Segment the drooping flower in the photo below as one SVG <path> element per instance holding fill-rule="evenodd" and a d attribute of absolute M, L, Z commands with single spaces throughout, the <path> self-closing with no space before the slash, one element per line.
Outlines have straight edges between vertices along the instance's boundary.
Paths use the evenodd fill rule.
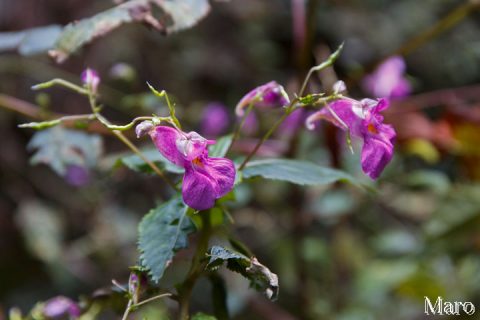
<path fill-rule="evenodd" d="M 255 107 L 262 108 L 269 108 L 287 106 L 290 102 L 289 98 L 283 87 L 275 81 L 272 81 L 267 83 L 252 90 L 248 93 L 240 100 L 235 109 L 236 115 L 240 117 L 244 115 L 245 110 L 252 102 Z"/>
<path fill-rule="evenodd" d="M 82 72 L 81 77 L 82 83 L 87 86 L 90 87 L 93 93 L 96 93 L 100 82 L 100 78 L 97 72 L 98 71 L 96 71 L 92 69 L 88 68 Z"/>
<path fill-rule="evenodd" d="M 182 191 L 183 201 L 189 206 L 197 210 L 205 210 L 214 206 L 215 200 L 220 198 L 232 190 L 234 184 L 236 171 L 233 163 L 230 159 L 224 158 L 212 158 L 208 156 L 208 145 L 215 144 L 215 141 L 206 139 L 195 132 L 186 133 L 178 129 L 165 126 L 158 126 L 149 132 L 150 135 L 157 148 L 164 157 L 176 165 L 185 168 L 185 173 L 183 178 Z"/>
<path fill-rule="evenodd" d="M 375 100 L 369 99 L 364 99 L 359 101 L 349 98 L 343 98 L 327 104 L 328 106 L 313 114 L 307 118 L 306 125 L 308 129 L 314 129 L 316 121 L 323 119 L 327 120 L 344 130 L 348 130 L 352 136 L 362 138 L 363 144 L 361 155 L 361 161 L 363 172 L 373 179 L 376 179 L 393 157 L 394 142 L 396 134 L 392 126 L 383 123 L 383 116 L 379 113 L 389 107 L 388 100 L 384 99 Z"/>
<path fill-rule="evenodd" d="M 80 308 L 77 303 L 66 297 L 62 296 L 58 296 L 51 299 L 46 302 L 43 308 L 43 314 L 46 318 L 51 319 L 62 319 L 67 316 L 75 319 L 79 317 L 81 313 Z"/>
<path fill-rule="evenodd" d="M 230 121 L 228 111 L 226 106 L 221 103 L 214 102 L 207 105 L 202 115 L 202 119 L 200 125 L 201 133 L 208 137 L 216 137 L 224 133 L 228 126 Z"/>
<path fill-rule="evenodd" d="M 404 75 L 406 67 L 405 62 L 401 56 L 394 56 L 382 62 L 372 74 L 368 75 L 363 79 L 362 84 L 363 88 L 369 93 L 378 98 L 396 98 L 406 96 L 411 93 L 411 87 L 409 82 Z"/>

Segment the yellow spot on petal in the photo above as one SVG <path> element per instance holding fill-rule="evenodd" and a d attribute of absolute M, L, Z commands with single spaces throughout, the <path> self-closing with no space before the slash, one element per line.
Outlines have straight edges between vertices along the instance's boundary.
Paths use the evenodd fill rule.
<path fill-rule="evenodd" d="M 192 163 L 197 166 L 203 167 L 203 164 L 200 158 L 198 157 L 194 159 L 193 158 Z"/>
<path fill-rule="evenodd" d="M 369 125 L 368 123 L 368 130 L 369 132 L 374 134 L 378 134 L 378 130 L 377 129 L 374 125 L 375 124 L 370 123 Z"/>

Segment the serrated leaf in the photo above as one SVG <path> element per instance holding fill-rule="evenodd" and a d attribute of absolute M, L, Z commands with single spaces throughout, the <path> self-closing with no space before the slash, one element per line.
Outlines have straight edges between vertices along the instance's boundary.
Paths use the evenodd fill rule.
<path fill-rule="evenodd" d="M 260 176 L 267 179 L 285 181 L 301 185 L 323 185 L 333 183 L 339 181 L 347 181 L 355 184 L 359 184 L 354 177 L 342 171 L 326 167 L 323 167 L 307 161 L 284 159 L 267 159 L 249 162 L 243 171 L 243 178 L 251 178 L 256 176 Z"/>
<path fill-rule="evenodd" d="M 258 261 L 255 257 L 249 258 L 239 253 L 220 246 L 214 246 L 210 248 L 208 256 L 209 255 L 210 258 L 206 268 L 213 270 L 217 269 L 226 262 L 227 268 L 233 271 L 241 274 L 245 277 L 250 280 L 250 284 L 255 290 L 263 292 L 268 299 L 272 300 L 276 300 L 278 295 L 279 286 L 278 283 L 278 276 L 270 271 L 270 270 Z"/>
<path fill-rule="evenodd" d="M 234 135 L 230 134 L 217 139 L 215 144 L 210 146 L 209 149 L 209 156 L 212 157 L 224 157 L 226 154 L 232 142 L 233 136 Z"/>
<path fill-rule="evenodd" d="M 177 166 L 173 164 L 164 157 L 156 148 L 150 148 L 141 150 L 147 159 L 151 161 L 157 165 L 161 169 L 170 172 L 180 174 L 184 173 L 184 169 Z M 133 154 L 133 155 L 126 156 L 118 159 L 118 163 L 126 166 L 130 169 L 139 172 L 151 174 L 154 174 L 153 170 L 137 155 Z"/>
<path fill-rule="evenodd" d="M 73 165 L 84 167 L 93 167 L 96 163 L 102 151 L 102 142 L 100 136 L 73 130 L 66 129 L 62 127 L 55 127 L 35 133 L 27 146 L 27 150 L 37 150 L 30 160 L 31 164 L 35 164 L 42 163 L 48 165 L 57 173 L 62 176 L 66 174 L 68 166 Z"/>
<path fill-rule="evenodd" d="M 166 268 L 170 264 L 175 253 L 179 250 L 187 247 L 188 243 L 187 235 L 195 230 L 194 226 L 186 214 L 188 209 L 180 197 L 176 197 L 152 210 L 142 219 L 139 225 L 139 246 L 141 265 L 147 268 L 151 277 L 154 282 L 158 282 L 162 277 Z"/>
<path fill-rule="evenodd" d="M 131 0 L 88 18 L 74 22 L 66 26 L 55 44 L 55 49 L 50 51 L 50 55 L 59 63 L 64 61 L 70 55 L 86 44 L 109 33 L 124 24 L 133 23 L 143 23 L 148 25 L 159 31 L 167 34 L 173 32 L 188 28 L 193 26 L 209 12 L 210 6 L 207 0 L 178 0 L 174 1 L 154 0 Z"/>
<path fill-rule="evenodd" d="M 44 52 L 52 48 L 56 40 L 62 31 L 62 27 L 59 25 L 50 25 L 14 32 L 0 32 L 0 51 L 5 51 L 16 50 L 23 55 L 31 55 Z"/>

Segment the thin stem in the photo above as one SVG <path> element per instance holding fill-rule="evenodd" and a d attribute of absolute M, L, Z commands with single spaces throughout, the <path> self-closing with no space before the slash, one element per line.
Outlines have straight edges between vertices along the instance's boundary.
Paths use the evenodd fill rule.
<path fill-rule="evenodd" d="M 85 114 L 83 115 L 71 115 L 63 116 L 61 117 L 56 119 L 39 122 L 35 122 L 25 123 L 18 125 L 19 128 L 25 128 L 44 129 L 57 125 L 63 122 L 69 121 L 90 120 L 94 120 L 96 115 L 92 114 Z"/>
<path fill-rule="evenodd" d="M 241 121 L 239 125 L 235 129 L 233 137 L 229 147 L 226 153 L 228 154 L 230 151 L 233 145 L 238 138 L 240 134 L 240 132 L 244 125 L 248 116 L 253 108 L 254 104 L 255 101 L 252 101 L 249 105 L 244 115 L 243 116 Z"/>
<path fill-rule="evenodd" d="M 337 49 L 337 50 L 328 57 L 328 59 L 323 62 L 319 65 L 312 67 L 305 78 L 300 90 L 298 94 L 299 97 L 302 97 L 305 91 L 307 84 L 311 77 L 314 72 L 317 72 L 322 70 L 332 65 L 336 60 L 340 54 L 343 48 L 344 44 L 342 43 Z"/>
<path fill-rule="evenodd" d="M 201 275 L 204 269 L 204 263 L 203 261 L 207 253 L 209 241 L 211 236 L 210 217 L 208 216 L 208 212 L 204 212 L 201 217 L 203 223 L 201 232 L 194 257 L 193 257 L 191 266 L 185 281 L 181 285 L 178 290 L 179 314 L 179 320 L 189 320 L 189 312 L 190 300 L 193 288 L 197 280 Z"/>
<path fill-rule="evenodd" d="M 130 312 L 131 311 L 131 307 L 133 303 L 133 300 L 131 299 L 129 299 L 127 306 L 123 315 L 122 320 L 127 320 Z"/>
<path fill-rule="evenodd" d="M 290 107 L 286 109 L 284 113 L 267 132 L 257 144 L 254 149 L 250 152 L 241 164 L 238 170 L 241 171 L 256 153 L 264 142 L 271 136 L 280 125 L 287 117 L 289 115 L 295 110 L 293 107 Z M 292 100 L 291 106 L 293 106 L 293 102 Z"/>
<path fill-rule="evenodd" d="M 171 187 L 176 191 L 180 191 L 177 187 L 161 170 L 140 151 L 121 131 L 117 130 L 112 130 L 113 134 L 135 153 L 139 157 L 160 177 Z M 96 101 L 94 95 L 90 89 L 88 92 L 89 101 L 92 111 L 96 118 L 98 120 L 108 128 L 112 126 L 112 125 L 104 116 L 100 114 L 99 109 L 96 105 Z"/>
<path fill-rule="evenodd" d="M 144 300 L 136 304 L 134 304 L 129 308 L 133 309 L 137 308 L 143 305 L 153 301 L 161 298 L 166 297 L 172 296 L 172 294 L 170 293 L 164 293 L 166 294 L 161 294 Z"/>
<path fill-rule="evenodd" d="M 117 130 L 113 130 L 113 134 L 116 136 L 126 145 L 139 157 L 160 177 L 171 187 L 176 191 L 180 191 L 177 187 L 163 172 L 138 149 L 122 132 Z"/>
<path fill-rule="evenodd" d="M 56 78 L 49 81 L 38 84 L 31 87 L 33 90 L 37 90 L 49 88 L 56 85 L 62 86 L 83 95 L 90 95 L 89 90 L 86 89 L 70 82 L 63 79 L 57 78 Z"/>

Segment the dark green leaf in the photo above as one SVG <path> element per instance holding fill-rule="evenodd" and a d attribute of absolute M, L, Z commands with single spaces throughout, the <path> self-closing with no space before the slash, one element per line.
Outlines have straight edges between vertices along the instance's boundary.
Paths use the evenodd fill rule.
<path fill-rule="evenodd" d="M 163 33 L 170 33 L 191 27 L 195 24 L 209 12 L 210 6 L 207 0 L 178 0 L 174 1 L 152 0 L 131 0 L 88 18 L 72 23 L 66 26 L 55 44 L 55 49 L 50 51 L 50 55 L 59 63 L 64 61 L 70 55 L 86 44 L 100 37 L 105 35 L 124 24 L 131 23 L 144 23 Z"/>
<path fill-rule="evenodd" d="M 184 169 L 177 166 L 173 164 L 164 157 L 161 154 L 156 148 L 152 148 L 142 150 L 142 152 L 146 157 L 148 159 L 157 165 L 160 169 L 165 170 L 169 172 L 176 173 L 180 174 L 184 172 Z M 153 170 L 137 155 L 134 154 L 118 159 L 118 163 L 126 166 L 132 170 L 137 172 L 141 172 L 150 174 L 154 174 Z"/>
<path fill-rule="evenodd" d="M 100 136 L 96 135 L 91 135 L 78 131 L 66 129 L 62 127 L 55 127 L 35 133 L 27 147 L 28 150 L 37 150 L 30 160 L 32 164 L 44 163 L 48 165 L 61 176 L 65 175 L 68 165 L 76 165 L 84 167 L 93 167 L 96 163 L 102 151 L 102 144 Z"/>
<path fill-rule="evenodd" d="M 161 279 L 166 268 L 171 262 L 175 252 L 188 246 L 188 234 L 194 231 L 195 228 L 186 214 L 188 208 L 183 202 L 181 197 L 176 197 L 171 200 L 150 211 L 142 220 L 139 225 L 139 247 L 141 264 L 148 269 L 153 282 L 157 282 Z"/>
<path fill-rule="evenodd" d="M 272 300 L 276 300 L 278 295 L 278 279 L 277 275 L 271 272 L 268 268 L 263 265 L 254 257 L 250 258 L 226 248 L 218 246 L 213 246 L 209 251 L 209 261 L 206 267 L 211 270 L 217 270 L 225 261 L 229 270 L 242 274 L 245 277 L 250 280 L 250 285 L 255 289 L 264 293 L 266 297 Z"/>
<path fill-rule="evenodd" d="M 212 157 L 224 157 L 226 154 L 232 142 L 233 136 L 234 135 L 230 134 L 217 139 L 216 144 L 210 146 L 209 149 L 209 156 Z"/>
<path fill-rule="evenodd" d="M 319 166 L 313 163 L 305 161 L 285 159 L 264 159 L 250 162 L 243 171 L 243 178 L 249 178 L 259 176 L 268 179 L 285 181 L 301 185 L 323 185 L 333 183 L 339 181 L 347 181 L 356 184 L 358 184 L 354 177 L 342 171 L 325 167 Z"/>

